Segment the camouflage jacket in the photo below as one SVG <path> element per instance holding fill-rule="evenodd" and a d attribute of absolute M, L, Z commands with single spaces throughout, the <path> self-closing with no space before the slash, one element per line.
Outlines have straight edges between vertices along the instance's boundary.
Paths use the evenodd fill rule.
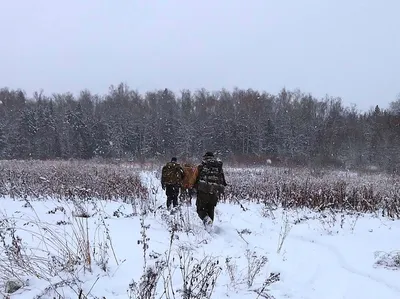
<path fill-rule="evenodd" d="M 208 156 L 203 159 L 202 163 L 198 166 L 198 170 L 196 180 L 194 186 L 194 188 L 200 191 L 208 193 L 224 193 L 224 188 L 227 184 L 225 178 L 224 172 L 222 167 L 223 165 L 222 161 L 213 157 Z"/>
<path fill-rule="evenodd" d="M 182 181 L 184 177 L 184 171 L 182 167 L 179 163 L 173 162 L 168 162 L 162 169 L 161 182 L 162 186 L 164 186 L 168 184 L 175 185 L 181 185 Z"/>

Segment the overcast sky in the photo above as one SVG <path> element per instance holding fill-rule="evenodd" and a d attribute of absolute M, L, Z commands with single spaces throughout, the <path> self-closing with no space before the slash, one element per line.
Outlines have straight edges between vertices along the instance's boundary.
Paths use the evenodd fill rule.
<path fill-rule="evenodd" d="M 143 93 L 148 90 L 167 88 L 178 91 L 185 88 L 193 90 L 203 87 L 210 90 L 241 88 L 251 88 L 276 94 L 284 87 L 291 90 L 298 88 L 317 97 L 328 95 L 341 97 L 345 105 L 356 104 L 359 109 L 365 110 L 377 104 L 385 108 L 400 92 L 400 0 L 203 0 L 199 1 L 191 0 L 70 0 L 66 1 L 44 0 L 2 0 L 0 4 L 0 87 L 22 88 L 30 95 L 36 90 L 44 89 L 45 94 L 69 91 L 75 93 L 86 88 L 96 93 L 106 93 L 110 85 L 124 82 Z"/>

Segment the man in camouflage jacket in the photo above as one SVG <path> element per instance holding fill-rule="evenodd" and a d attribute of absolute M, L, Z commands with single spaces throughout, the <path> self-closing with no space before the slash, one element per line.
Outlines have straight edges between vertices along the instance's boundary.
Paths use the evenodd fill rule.
<path fill-rule="evenodd" d="M 161 181 L 162 189 L 166 191 L 167 200 L 166 205 L 167 203 L 167 209 L 170 209 L 172 204 L 174 208 L 178 206 L 178 196 L 180 191 L 181 183 L 184 177 L 184 173 L 183 169 L 179 163 L 177 163 L 177 158 L 173 157 L 170 162 L 169 162 L 162 168 L 162 172 Z M 165 177 L 163 172 L 172 172 L 171 177 Z"/>
<path fill-rule="evenodd" d="M 215 158 L 213 152 L 207 152 L 203 157 L 203 161 L 198 167 L 197 178 L 194 187 L 197 191 L 197 198 L 196 202 L 197 212 L 198 215 L 205 225 L 211 225 L 214 220 L 214 214 L 215 206 L 217 205 L 219 196 L 224 192 L 224 187 L 227 185 L 222 167 L 223 163 L 218 159 Z"/>

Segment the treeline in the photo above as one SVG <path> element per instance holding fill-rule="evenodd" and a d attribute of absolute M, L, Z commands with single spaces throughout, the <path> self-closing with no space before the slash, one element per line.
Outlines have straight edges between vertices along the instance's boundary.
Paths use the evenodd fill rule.
<path fill-rule="evenodd" d="M 161 157 L 166 158 L 175 155 L 181 158 L 201 155 L 208 150 L 219 151 L 225 159 L 241 158 L 263 161 L 268 159 L 299 164 L 328 165 L 348 167 L 375 166 L 394 172 L 400 161 L 400 131 L 398 117 L 377 107 L 368 113 L 359 113 L 355 107 L 349 108 L 343 106 L 340 98 L 317 99 L 308 94 L 284 89 L 276 95 L 250 90 L 241 90 L 210 92 L 204 89 L 193 92 L 186 90 L 177 95 L 167 89 L 148 92 L 142 95 L 122 83 L 118 86 L 111 86 L 107 95 L 96 95 L 87 90 L 83 91 L 76 97 L 69 93 L 48 95 L 37 92 L 30 98 L 21 90 L 11 90 L 4 88 L 0 90 L 0 159 L 66 159 L 70 158 L 87 159 L 95 157 L 145 159 Z"/>

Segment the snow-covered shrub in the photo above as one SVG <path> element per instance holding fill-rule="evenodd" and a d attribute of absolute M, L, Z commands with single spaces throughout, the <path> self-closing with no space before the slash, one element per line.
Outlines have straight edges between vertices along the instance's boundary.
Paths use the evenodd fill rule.
<path fill-rule="evenodd" d="M 108 273 L 108 260 L 111 255 L 117 262 L 110 233 L 102 217 L 102 210 L 96 213 L 99 217 L 99 222 L 96 229 L 97 234 L 92 234 L 87 217 L 74 216 L 74 205 L 64 202 L 62 206 L 49 210 L 49 214 L 62 213 L 68 221 L 53 223 L 49 223 L 40 218 L 30 203 L 28 207 L 34 216 L 21 213 L 19 217 L 12 217 L 5 214 L 0 215 L 0 288 L 6 285 L 10 281 L 17 281 L 23 286 L 27 286 L 30 279 L 39 280 L 45 286 L 42 293 L 38 298 L 47 295 L 62 298 L 61 294 L 63 290 L 68 289 L 77 294 L 82 293 L 82 286 L 81 275 L 94 275 L 99 272 Z M 88 294 L 80 294 L 85 297 Z"/>
<path fill-rule="evenodd" d="M 389 269 L 400 270 L 400 251 L 394 251 L 389 253 L 385 252 L 376 252 L 374 257 L 378 260 L 375 262 L 375 266 L 380 266 Z"/>
<path fill-rule="evenodd" d="M 113 164 L 101 164 L 93 162 L 73 161 L 0 161 L 0 196 L 10 196 L 17 199 L 23 198 L 38 199 L 44 199 L 48 198 L 59 199 L 76 199 L 82 201 L 90 199 L 119 200 L 130 203 L 136 199 L 147 200 L 149 196 L 147 188 L 143 186 L 137 171 L 129 168 Z"/>
<path fill-rule="evenodd" d="M 344 212 L 380 213 L 384 216 L 395 218 L 400 218 L 400 178 L 381 174 L 373 174 L 360 177 L 347 172 L 343 172 L 324 170 L 324 176 L 315 176 L 307 169 L 289 169 L 274 167 L 267 167 L 263 169 L 237 168 L 228 168 L 224 171 L 228 185 L 222 200 L 227 202 L 236 203 L 244 200 L 265 204 L 270 211 L 272 207 L 281 206 L 285 208 L 308 208 L 319 212 L 329 210 Z"/>

